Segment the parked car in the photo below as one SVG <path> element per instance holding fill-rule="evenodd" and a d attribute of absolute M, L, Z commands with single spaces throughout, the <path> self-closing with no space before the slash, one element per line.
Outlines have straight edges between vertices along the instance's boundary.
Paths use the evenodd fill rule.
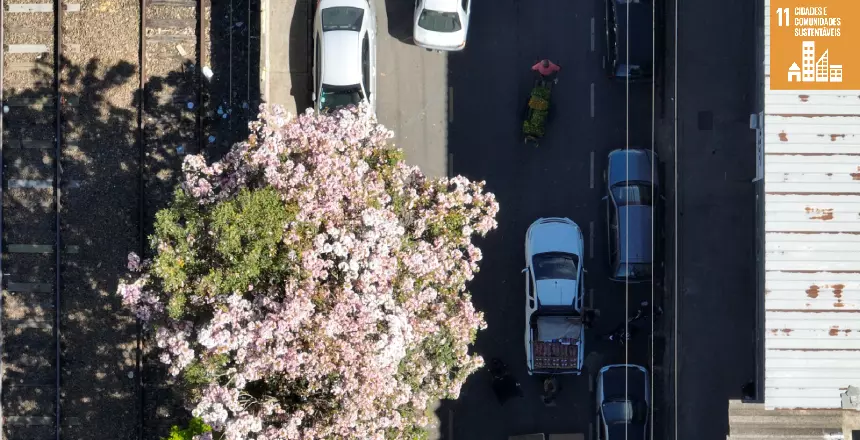
<path fill-rule="evenodd" d="M 596 395 L 598 414 L 598 440 L 644 440 L 649 437 L 650 389 L 648 372 L 644 367 L 630 364 L 616 364 L 603 367 L 599 372 L 597 379 Z"/>
<path fill-rule="evenodd" d="M 313 98 L 315 111 L 320 112 L 358 104 L 363 100 L 368 101 L 375 112 L 376 98 L 376 26 L 374 13 L 367 0 L 319 0 L 314 23 L 314 87 Z"/>
<path fill-rule="evenodd" d="M 653 6 L 653 0 L 605 0 L 606 8 L 605 21 L 607 50 L 606 67 L 608 76 L 614 79 L 636 81 L 652 81 L 653 47 L 652 24 L 654 19 Z"/>
<path fill-rule="evenodd" d="M 584 287 L 584 270 L 583 266 L 584 244 L 581 230 L 576 223 L 566 218 L 540 218 L 529 227 L 525 239 L 525 252 L 526 266 L 523 270 L 526 280 L 525 339 L 527 370 L 529 374 L 581 374 L 584 351 L 584 326 L 582 320 L 582 306 Z"/>
<path fill-rule="evenodd" d="M 616 281 L 633 282 L 651 281 L 652 277 L 654 258 L 658 237 L 655 227 L 656 210 L 654 200 L 659 198 L 659 188 L 655 165 L 657 161 L 656 154 L 649 150 L 637 149 L 618 149 L 609 153 L 606 174 L 606 212 L 610 274 L 610 278 Z"/>
<path fill-rule="evenodd" d="M 469 23 L 471 0 L 415 0 L 415 7 L 413 37 L 415 44 L 428 50 L 449 51 L 459 51 L 465 48 Z"/>

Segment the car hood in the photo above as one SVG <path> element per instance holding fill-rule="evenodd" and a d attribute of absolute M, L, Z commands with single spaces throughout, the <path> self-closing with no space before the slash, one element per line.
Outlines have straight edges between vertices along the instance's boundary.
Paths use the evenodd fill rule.
<path fill-rule="evenodd" d="M 648 150 L 632 149 L 628 150 L 616 150 L 609 154 L 609 158 L 608 175 L 607 182 L 610 187 L 620 182 L 628 181 L 637 181 L 652 182 L 652 155 Z"/>
<path fill-rule="evenodd" d="M 652 207 L 643 205 L 628 205 L 618 209 L 619 232 L 620 261 L 623 263 L 647 263 L 651 261 L 652 257 L 652 245 L 653 241 L 652 232 Z"/>
<path fill-rule="evenodd" d="M 561 252 L 575 255 L 581 258 L 583 254 L 583 245 L 579 228 L 568 223 L 563 222 L 549 221 L 549 222 L 534 224 L 530 229 L 529 243 L 531 250 L 531 256 L 547 252 Z"/>
<path fill-rule="evenodd" d="M 537 297 L 541 306 L 570 306 L 574 304 L 578 291 L 578 282 L 575 280 L 563 280 L 537 280 L 536 285 Z"/>

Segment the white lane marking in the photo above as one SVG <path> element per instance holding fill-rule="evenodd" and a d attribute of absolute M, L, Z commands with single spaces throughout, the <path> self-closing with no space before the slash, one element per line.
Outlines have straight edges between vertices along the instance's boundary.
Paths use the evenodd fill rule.
<path fill-rule="evenodd" d="M 590 115 L 593 119 L 595 115 L 595 87 L 594 83 L 591 83 L 590 88 Z"/>
<path fill-rule="evenodd" d="M 590 23 L 591 32 L 590 49 L 593 53 L 595 49 L 595 21 L 594 17 L 592 17 Z"/>
<path fill-rule="evenodd" d="M 594 169 L 595 161 L 595 155 L 594 151 L 590 151 L 590 189 L 594 189 L 594 183 L 595 173 L 594 175 L 595 167 Z"/>
<path fill-rule="evenodd" d="M 453 87 L 449 87 L 448 94 L 448 119 L 449 123 L 453 122 L 454 115 L 453 108 Z"/>
<path fill-rule="evenodd" d="M 449 153 L 448 156 L 448 161 L 447 165 L 448 173 L 448 177 L 452 177 L 454 176 L 453 167 L 453 163 L 454 157 L 453 153 Z"/>
<path fill-rule="evenodd" d="M 589 258 L 593 260 L 594 254 L 594 222 L 590 220 L 589 225 Z"/>

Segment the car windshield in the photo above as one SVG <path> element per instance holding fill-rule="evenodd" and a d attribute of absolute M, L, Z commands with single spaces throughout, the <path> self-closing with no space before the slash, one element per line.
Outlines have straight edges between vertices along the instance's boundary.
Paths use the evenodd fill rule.
<path fill-rule="evenodd" d="M 533 259 L 534 269 L 534 276 L 537 281 L 551 279 L 559 280 L 557 279 L 577 280 L 578 257 L 576 255 L 564 253 L 554 253 L 543 253 L 535 255 Z"/>
<path fill-rule="evenodd" d="M 351 105 L 358 105 L 363 98 L 363 94 L 360 85 L 342 86 L 335 86 L 323 84 L 321 89 L 320 100 L 320 110 L 331 110 Z"/>
<path fill-rule="evenodd" d="M 618 206 L 639 205 L 652 206 L 652 189 L 650 185 L 642 183 L 627 183 L 623 182 L 613 186 L 612 190 L 613 198 Z"/>
<path fill-rule="evenodd" d="M 323 32 L 340 30 L 353 31 L 360 31 L 362 23 L 364 10 L 354 7 L 331 7 L 321 10 L 322 26 Z"/>
<path fill-rule="evenodd" d="M 424 9 L 418 19 L 418 26 L 422 28 L 430 31 L 447 33 L 459 31 L 462 27 L 457 13 L 453 12 L 443 12 Z"/>
<path fill-rule="evenodd" d="M 621 279 L 621 278 L 640 279 L 649 278 L 651 275 L 651 264 L 634 263 L 624 264 L 626 263 L 621 263 L 618 268 L 615 277 Z"/>
<path fill-rule="evenodd" d="M 604 403 L 602 407 L 604 418 L 607 424 L 613 425 L 614 424 L 629 424 L 633 419 L 633 406 L 630 401 L 615 401 Z"/>

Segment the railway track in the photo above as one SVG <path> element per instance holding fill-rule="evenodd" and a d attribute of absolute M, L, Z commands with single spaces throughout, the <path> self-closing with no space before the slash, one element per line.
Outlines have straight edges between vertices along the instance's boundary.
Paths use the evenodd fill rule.
<path fill-rule="evenodd" d="M 62 109 L 67 104 L 60 92 L 60 76 L 62 68 L 62 26 L 64 14 L 80 12 L 80 4 L 56 2 L 18 3 L 6 0 L 0 18 L 0 40 L 4 53 L 0 76 L 3 110 L 0 120 L 0 180 L 3 186 L 0 214 L 0 234 L 2 238 L 2 257 L 0 265 L 2 343 L 0 405 L 3 439 L 60 439 L 63 420 L 61 401 L 61 319 L 60 306 L 63 288 L 61 262 L 77 249 L 64 245 L 60 227 L 63 189 L 72 182 L 64 181 L 62 172 L 63 132 Z"/>
<path fill-rule="evenodd" d="M 141 173 L 140 177 L 141 225 L 150 225 L 157 210 L 165 206 L 179 181 L 182 156 L 201 152 L 205 146 L 204 127 L 205 98 L 204 85 L 206 80 L 203 69 L 207 64 L 205 45 L 209 0 L 141 0 L 141 14 L 140 87 L 143 97 L 139 102 L 139 138 Z M 140 380 L 141 396 L 141 439 L 159 439 L 166 435 L 171 425 L 177 423 L 183 410 L 178 399 L 176 386 L 152 352 L 153 347 L 144 346 Z M 145 237 L 153 231 L 141 229 L 141 253 L 145 255 L 146 247 Z"/>

